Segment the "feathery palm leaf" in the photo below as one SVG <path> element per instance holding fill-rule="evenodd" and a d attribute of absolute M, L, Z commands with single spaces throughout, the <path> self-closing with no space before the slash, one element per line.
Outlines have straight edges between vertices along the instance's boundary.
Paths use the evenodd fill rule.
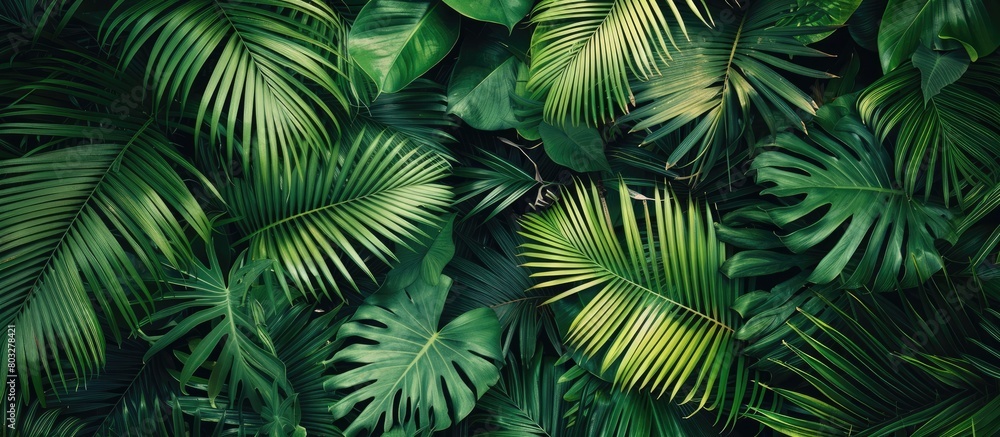
<path fill-rule="evenodd" d="M 451 192 L 438 182 L 448 171 L 448 163 L 436 153 L 417 150 L 400 136 L 380 133 L 370 138 L 362 132 L 351 138 L 344 138 L 330 161 L 318 153 L 308 153 L 301 157 L 299 165 L 287 170 L 292 178 L 251 178 L 235 181 L 227 198 L 250 247 L 250 254 L 255 259 L 277 259 L 302 293 L 342 296 L 341 288 L 330 265 L 356 290 L 357 284 L 344 261 L 354 264 L 374 282 L 374 277 L 366 264 L 366 255 L 370 255 L 387 264 L 395 258 L 385 239 L 401 245 L 416 239 L 420 224 L 431 224 L 451 201 Z M 271 168 L 273 174 L 282 171 Z"/>
<path fill-rule="evenodd" d="M 880 140 L 884 140 L 895 132 L 895 171 L 908 195 L 914 195 L 922 187 L 925 201 L 929 198 L 935 185 L 939 185 L 947 203 L 954 195 L 963 207 L 969 206 L 967 198 L 975 199 L 981 194 L 976 192 L 998 183 L 997 174 L 1000 170 L 1000 129 L 996 125 L 996 120 L 1000 119 L 1000 107 L 995 103 L 1000 96 L 1000 56 L 990 56 L 970 65 L 964 75 L 955 82 L 940 89 L 940 93 L 934 96 L 925 96 L 921 89 L 921 72 L 908 61 L 874 83 L 859 96 L 858 106 L 862 119 L 872 127 Z M 940 178 L 935 177 L 940 171 Z"/>
<path fill-rule="evenodd" d="M 559 379 L 560 385 L 566 385 L 564 399 L 572 405 L 567 409 L 565 416 L 571 435 L 582 436 L 618 437 L 635 436 L 675 436 L 680 437 L 717 435 L 703 413 L 686 418 L 683 408 L 652 396 L 648 393 L 623 392 L 579 366 L 574 366 L 565 372 Z"/>
<path fill-rule="evenodd" d="M 530 21 L 537 25 L 531 40 L 532 58 L 527 86 L 535 100 L 545 100 L 545 120 L 555 124 L 570 123 L 575 125 L 602 122 L 614 117 L 616 111 L 626 111 L 632 96 L 628 73 L 644 81 L 659 73 L 657 62 L 668 55 L 667 40 L 673 45 L 675 37 L 670 31 L 659 2 L 647 0 L 587 0 L 583 1 L 541 0 L 535 5 Z M 674 0 L 667 0 L 681 34 L 687 36 L 686 27 Z M 702 10 L 693 1 L 687 0 L 688 7 L 707 25 Z"/>
<path fill-rule="evenodd" d="M 469 417 L 470 423 L 478 428 L 489 430 L 479 435 L 486 437 L 544 436 L 553 437 L 569 435 L 563 417 L 568 406 L 562 399 L 568 385 L 560 384 L 559 377 L 563 369 L 556 366 L 555 360 L 540 354 L 526 360 L 510 359 L 503 370 L 498 384 L 490 389 L 478 403 L 475 411 Z"/>
<path fill-rule="evenodd" d="M 799 377 L 812 391 L 797 387 L 769 387 L 801 410 L 801 415 L 755 410 L 749 416 L 780 432 L 796 435 L 889 435 L 900 431 L 910 435 L 967 435 L 971 428 L 978 435 L 992 435 L 1000 431 L 1000 397 L 996 393 L 1000 386 L 996 366 L 977 367 L 977 363 L 989 362 L 993 357 L 970 359 L 971 348 L 952 332 L 969 317 L 961 301 L 944 296 L 935 305 L 909 312 L 909 316 L 891 315 L 883 310 L 890 304 L 872 295 L 864 297 L 849 293 L 856 309 L 853 316 L 844 308 L 832 307 L 838 314 L 839 326 L 806 313 L 808 324 L 820 328 L 816 334 L 806 334 L 797 326 L 791 327 L 805 343 L 801 346 L 787 345 L 802 362 L 796 365 L 775 362 Z M 895 350 L 901 341 L 912 342 L 920 338 L 916 349 Z M 954 351 L 965 347 L 967 352 L 959 354 Z"/>
<path fill-rule="evenodd" d="M 362 98 L 374 100 L 364 102 L 365 107 L 361 108 L 352 128 L 356 129 L 363 128 L 370 133 L 386 130 L 403 134 L 415 144 L 423 145 L 449 158 L 450 153 L 444 144 L 455 142 L 455 138 L 447 131 L 457 125 L 451 116 L 446 115 L 447 105 L 447 98 L 441 85 L 426 79 L 417 79 L 402 90 L 395 93 L 376 94 L 373 90 Z"/>
<path fill-rule="evenodd" d="M 625 239 L 616 234 L 608 209 L 595 186 L 578 188 L 574 196 L 567 192 L 563 202 L 543 213 L 529 215 L 523 220 L 524 254 L 529 260 L 525 266 L 539 270 L 533 276 L 546 278 L 538 287 L 570 286 L 567 290 L 550 299 L 548 303 L 590 290 L 597 293 L 575 318 L 564 341 L 588 357 L 598 357 L 601 374 L 611 369 L 616 387 L 641 390 L 697 403 L 696 409 L 722 407 L 730 395 L 730 374 L 744 372 L 743 357 L 737 357 L 735 332 L 738 328 L 738 315 L 729 309 L 742 289 L 741 283 L 724 278 L 717 270 L 724 260 L 724 245 L 716 240 L 710 214 L 690 201 L 686 209 L 668 193 L 657 189 L 653 198 L 643 197 L 643 210 L 635 212 L 629 189 L 621 183 L 618 191 Z M 727 405 L 718 412 L 730 408 L 730 421 L 736 407 Z M 741 399 L 743 395 L 738 387 L 735 399 Z"/>
<path fill-rule="evenodd" d="M 210 144 L 226 144 L 227 158 L 231 161 L 239 145 L 245 168 L 250 168 L 251 156 L 291 159 L 291 152 L 304 147 L 322 148 L 333 141 L 329 125 L 337 125 L 337 116 L 347 109 L 347 98 L 337 85 L 336 77 L 343 74 L 346 64 L 344 42 L 346 30 L 339 16 L 324 3 L 281 0 L 243 0 L 236 2 L 201 0 L 179 3 L 150 0 L 136 2 L 119 0 L 108 13 L 102 24 L 103 43 L 122 43 L 121 66 L 140 61 L 139 54 L 148 52 L 148 59 L 143 59 L 147 79 L 155 89 L 156 106 L 176 101 L 188 112 L 195 114 L 193 126 L 197 134 L 208 124 Z"/>
<path fill-rule="evenodd" d="M 520 267 L 517 262 L 517 246 L 523 242 L 522 238 L 500 224 L 492 223 L 487 225 L 499 250 L 474 243 L 467 244 L 470 255 L 454 259 L 444 271 L 456 280 L 452 290 L 455 300 L 445 311 L 448 316 L 481 307 L 491 308 L 496 312 L 501 328 L 502 350 L 505 356 L 510 356 L 513 345 L 517 345 L 519 359 L 526 362 L 542 351 L 542 335 L 554 347 L 558 348 L 561 343 L 551 308 L 539 305 L 551 296 L 538 291 L 526 292 L 535 287 L 536 281 L 529 277 L 529 271 Z"/>
<path fill-rule="evenodd" d="M 695 34 L 691 40 L 681 44 L 680 49 L 671 60 L 660 66 L 664 75 L 635 84 L 637 108 L 623 118 L 621 122 L 636 122 L 631 131 L 652 129 L 645 142 L 650 142 L 683 128 L 692 126 L 684 139 L 675 146 L 668 159 L 669 166 L 676 165 L 686 157 L 693 163 L 698 163 L 693 173 L 713 164 L 717 156 L 749 133 L 753 112 L 758 113 L 772 132 L 788 124 L 797 129 L 806 130 L 798 111 L 813 115 L 817 105 L 811 98 L 782 75 L 779 71 L 815 78 L 831 78 L 830 74 L 807 68 L 791 62 L 787 58 L 792 56 L 815 57 L 829 55 L 806 46 L 795 38 L 822 32 L 826 27 L 797 27 L 791 23 L 786 26 L 777 24 L 784 19 L 803 13 L 794 0 L 763 0 L 747 4 L 746 11 L 728 23 L 720 21 L 717 29 L 703 30 Z"/>
<path fill-rule="evenodd" d="M 44 370 L 51 382 L 57 373 L 64 378 L 63 357 L 77 376 L 92 372 L 103 362 L 105 340 L 89 295 L 94 296 L 100 309 L 110 316 L 112 333 L 117 339 L 121 323 L 135 330 L 142 313 L 148 311 L 152 293 L 139 274 L 147 270 L 155 279 L 164 277 L 158 256 L 162 255 L 174 265 L 184 265 L 192 253 L 184 223 L 205 239 L 211 230 L 208 220 L 176 170 L 182 169 L 204 180 L 176 150 L 141 99 L 133 102 L 137 109 L 128 109 L 115 118 L 108 112 L 120 95 L 130 93 L 129 85 L 141 82 L 116 75 L 110 66 L 83 54 L 66 51 L 61 58 L 29 65 L 10 63 L 6 68 L 24 75 L 10 74 L 0 87 L 19 99 L 0 109 L 0 134 L 22 136 L 33 149 L 25 156 L 0 162 L 0 201 L 4 206 L 0 216 L 0 287 L 0 320 L 17 325 L 19 335 L 37 340 L 23 343 L 18 352 L 19 373 L 26 389 L 29 375 L 36 383 Z M 67 100 L 77 103 L 72 106 L 61 104 Z"/>
<path fill-rule="evenodd" d="M 169 402 L 178 391 L 175 387 L 162 383 L 171 379 L 167 362 L 169 354 L 159 354 L 143 362 L 143 357 L 149 346 L 145 341 L 128 339 L 118 347 L 107 350 L 107 363 L 97 377 L 86 380 L 76 380 L 77 388 L 64 392 L 56 389 L 57 398 L 49 400 L 49 408 L 61 408 L 66 413 L 81 418 L 85 425 L 82 435 L 118 436 L 137 431 L 148 434 L 168 432 L 170 423 Z"/>
<path fill-rule="evenodd" d="M 465 216 L 467 218 L 488 210 L 490 211 L 483 220 L 489 221 L 542 182 L 509 161 L 482 149 L 479 155 L 471 159 L 487 168 L 464 166 L 456 169 L 455 176 L 467 180 L 456 187 L 456 194 L 461 196 L 455 203 L 464 202 L 481 195 L 485 194 Z"/>

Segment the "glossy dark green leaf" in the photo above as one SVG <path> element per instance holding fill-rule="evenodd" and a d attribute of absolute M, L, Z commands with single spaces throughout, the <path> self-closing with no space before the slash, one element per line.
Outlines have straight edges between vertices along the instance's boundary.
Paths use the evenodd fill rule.
<path fill-rule="evenodd" d="M 921 87 L 925 105 L 945 87 L 953 83 L 961 77 L 967 70 L 970 62 L 968 55 L 963 51 L 938 52 L 924 46 L 918 46 L 912 58 L 913 65 L 920 71 L 921 79 Z"/>
<path fill-rule="evenodd" d="M 450 8 L 439 0 L 413 1 L 387 0 L 373 0 L 362 9 L 354 23 L 349 34 L 349 54 L 374 81 L 381 92 L 397 92 L 426 72 L 446 56 L 458 39 L 460 17 Z"/>
<path fill-rule="evenodd" d="M 539 132 L 543 141 L 546 154 L 556 163 L 579 172 L 597 171 L 601 170 L 610 171 L 610 166 L 604 153 L 604 143 L 599 133 L 595 128 L 582 126 L 568 126 L 564 129 L 543 122 L 539 127 Z"/>
<path fill-rule="evenodd" d="M 964 48 L 973 61 L 994 51 L 1000 44 L 1000 27 L 995 24 L 1000 21 L 1000 7 L 994 0 L 890 0 L 885 10 L 878 36 L 878 45 L 880 61 L 884 72 L 892 71 L 911 56 L 920 44 L 938 50 Z"/>
<path fill-rule="evenodd" d="M 534 1 L 532 0 L 444 0 L 444 2 L 463 15 L 476 20 L 492 23 L 500 24 L 512 31 L 514 26 L 529 12 Z"/>
<path fill-rule="evenodd" d="M 483 130 L 500 130 L 515 127 L 517 123 L 514 113 L 511 95 L 515 90 L 520 61 L 516 55 L 518 49 L 509 46 L 507 42 L 490 39 L 479 41 L 470 41 L 463 46 L 448 85 L 448 112 L 459 116 L 472 127 Z"/>
<path fill-rule="evenodd" d="M 464 313 L 442 327 L 440 317 L 453 280 L 442 275 L 435 286 L 419 280 L 404 289 L 384 289 L 371 296 L 339 331 L 338 339 L 357 337 L 366 341 L 352 344 L 338 352 L 329 364 L 358 366 L 331 377 L 323 384 L 329 389 L 347 394 L 330 408 L 335 419 L 357 412 L 344 434 L 352 437 L 366 430 L 371 434 L 380 434 L 399 424 L 416 424 L 434 430 L 444 430 L 470 413 L 477 401 L 499 378 L 499 370 L 493 361 L 501 359 L 498 318 L 490 308 L 480 308 Z"/>
<path fill-rule="evenodd" d="M 863 0 L 797 0 L 798 6 L 802 8 L 808 8 L 805 13 L 796 14 L 787 21 L 780 24 L 784 25 L 825 27 L 831 27 L 844 25 L 861 3 Z M 832 34 L 834 30 L 823 32 L 797 36 L 796 39 L 806 44 L 811 44 L 823 40 Z"/>

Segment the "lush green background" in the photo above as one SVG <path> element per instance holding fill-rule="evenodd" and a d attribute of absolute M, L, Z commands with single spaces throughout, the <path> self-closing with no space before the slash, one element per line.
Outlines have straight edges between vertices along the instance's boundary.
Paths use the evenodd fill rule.
<path fill-rule="evenodd" d="M 0 77 L 0 317 L 14 332 L 16 386 L 16 435 L 623 435 L 1000 435 L 1000 225 L 1000 6 L 991 0 L 580 0 L 162 1 L 19 0 L 3 2 Z"/>

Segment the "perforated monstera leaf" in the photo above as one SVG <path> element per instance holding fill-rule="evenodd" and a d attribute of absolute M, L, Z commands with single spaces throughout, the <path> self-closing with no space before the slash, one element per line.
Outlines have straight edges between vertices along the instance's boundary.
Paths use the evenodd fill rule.
<path fill-rule="evenodd" d="M 354 410 L 360 411 L 345 431 L 348 436 L 363 433 L 381 434 L 398 425 L 405 426 L 416 423 L 418 427 L 442 430 L 466 416 L 489 387 L 498 381 L 500 373 L 494 361 L 502 358 L 499 339 L 500 325 L 494 312 L 488 308 L 480 308 L 464 313 L 440 328 L 440 317 L 452 280 L 442 275 L 436 286 L 419 280 L 401 290 L 384 289 L 371 296 L 339 331 L 338 338 L 348 340 L 352 337 L 363 340 L 349 345 L 334 356 L 331 363 L 339 367 L 358 366 L 332 377 L 324 384 L 327 389 L 344 390 L 346 395 L 330 409 L 336 419 L 343 418 Z M 384 416 L 383 430 L 375 429 Z"/>

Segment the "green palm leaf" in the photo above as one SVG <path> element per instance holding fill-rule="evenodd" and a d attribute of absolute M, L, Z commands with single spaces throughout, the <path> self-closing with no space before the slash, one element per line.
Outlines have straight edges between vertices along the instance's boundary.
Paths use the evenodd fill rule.
<path fill-rule="evenodd" d="M 109 348 L 107 352 L 107 363 L 98 376 L 86 380 L 80 379 L 73 381 L 77 387 L 68 391 L 55 390 L 56 398 L 48 400 L 48 406 L 83 419 L 85 426 L 82 434 L 105 436 L 127 435 L 132 430 L 150 434 L 163 435 L 169 431 L 170 414 L 166 409 L 171 399 L 178 391 L 176 387 L 162 383 L 170 380 L 169 354 L 159 354 L 144 362 L 143 357 L 149 346 L 146 341 L 130 339 L 125 341 L 118 347 Z"/>
<path fill-rule="evenodd" d="M 565 415 L 570 435 L 583 436 L 615 437 L 638 436 L 673 436 L 682 437 L 719 435 L 713 429 L 705 414 L 685 415 L 691 408 L 678 407 L 662 399 L 658 399 L 649 393 L 623 392 L 579 366 L 572 366 L 559 379 L 560 385 L 566 385 L 564 398 L 570 405 Z"/>
<path fill-rule="evenodd" d="M 638 107 L 623 118 L 621 122 L 636 122 L 631 131 L 652 130 L 644 142 L 651 142 L 678 131 L 687 133 L 669 154 L 668 165 L 674 166 L 686 159 L 697 164 L 692 173 L 696 174 L 713 165 L 722 152 L 744 137 L 751 138 L 747 125 L 757 113 L 772 132 L 787 125 L 805 131 L 805 125 L 799 113 L 814 114 L 817 106 L 811 98 L 779 72 L 785 72 L 814 78 L 830 78 L 834 75 L 800 66 L 787 60 L 792 56 L 815 57 L 829 55 L 806 46 L 796 38 L 815 34 L 827 28 L 819 26 L 799 27 L 792 23 L 780 25 L 812 10 L 798 8 L 793 0 L 764 0 L 749 3 L 744 13 L 726 22 L 721 21 L 717 29 L 699 31 L 691 40 L 681 44 L 672 59 L 661 66 L 662 76 L 636 83 L 636 100 Z"/>
<path fill-rule="evenodd" d="M 290 152 L 303 147 L 321 148 L 332 141 L 330 125 L 336 125 L 338 115 L 347 109 L 347 99 L 335 80 L 346 70 L 345 41 L 346 30 L 338 15 L 323 3 L 276 0 L 225 2 L 202 0 L 177 3 L 154 0 L 135 2 L 120 0 L 110 10 L 102 23 L 103 41 L 122 43 L 122 65 L 145 61 L 147 79 L 155 89 L 157 106 L 176 101 L 188 112 L 195 114 L 193 125 L 196 135 L 208 124 L 210 144 L 225 144 L 229 161 L 237 150 L 243 155 L 244 167 L 248 169 L 251 155 L 290 159 Z M 147 59 L 140 59 L 140 53 L 148 53 Z"/>
<path fill-rule="evenodd" d="M 323 155 L 310 153 L 299 158 L 299 164 L 287 170 L 291 179 L 278 177 L 286 169 L 272 168 L 269 175 L 235 181 L 227 197 L 253 257 L 253 259 L 277 259 L 302 293 L 341 296 L 340 278 L 356 288 L 356 281 L 345 264 L 353 264 L 375 281 L 365 258 L 371 255 L 387 265 L 394 256 L 386 241 L 404 245 L 417 239 L 420 224 L 434 224 L 436 217 L 451 201 L 451 192 L 438 182 L 448 171 L 448 163 L 436 153 L 419 151 L 398 135 L 380 133 L 371 137 L 362 132 L 344 142 L 327 160 Z"/>
<path fill-rule="evenodd" d="M 336 419 L 345 417 L 355 409 L 359 411 L 345 431 L 346 435 L 356 435 L 364 430 L 372 433 L 387 432 L 396 425 L 421 427 L 436 430 L 445 429 L 471 412 L 478 398 L 499 379 L 499 372 L 493 361 L 502 359 L 499 344 L 499 323 L 490 308 L 479 308 L 462 314 L 442 327 L 440 318 L 451 283 L 451 278 L 441 275 L 438 285 L 431 285 L 419 280 L 404 289 L 384 289 L 371 296 L 338 333 L 338 339 L 344 340 L 354 337 L 364 340 L 347 346 L 333 357 L 331 364 L 339 366 L 359 365 L 328 379 L 324 384 L 328 389 L 346 390 L 348 394 L 330 408 Z M 382 430 L 376 428 L 383 421 Z"/>
<path fill-rule="evenodd" d="M 554 359 L 539 354 L 525 361 L 511 359 L 504 368 L 499 383 L 488 391 L 477 405 L 476 410 L 469 418 L 473 427 L 488 430 L 478 435 L 485 437 L 547 436 L 554 437 L 569 435 L 563 416 L 570 405 L 562 400 L 568 385 L 559 383 L 559 376 L 563 370 L 561 366 L 557 367 Z"/>
<path fill-rule="evenodd" d="M 567 344 L 588 357 L 596 357 L 602 374 L 610 369 L 616 387 L 629 390 L 641 390 L 697 403 L 696 409 L 722 407 L 730 395 L 730 372 L 743 373 L 743 359 L 735 353 L 738 315 L 729 309 L 742 289 L 740 282 L 727 280 L 717 271 L 724 259 L 724 246 L 716 240 L 709 212 L 689 202 L 686 208 L 664 191 L 657 190 L 653 198 L 643 197 L 643 209 L 635 212 L 629 189 L 620 183 L 619 198 L 624 236 L 617 235 L 607 208 L 595 186 L 578 188 L 575 194 L 565 193 L 563 202 L 543 213 L 529 215 L 523 220 L 524 254 L 529 260 L 525 266 L 539 270 L 533 275 L 547 279 L 536 287 L 569 286 L 567 290 L 550 299 L 548 303 L 588 291 L 596 292 L 573 321 L 565 337 Z M 735 398 L 742 398 L 738 388 Z"/>
<path fill-rule="evenodd" d="M 955 350 L 969 347 L 955 335 L 968 320 L 969 310 L 943 294 L 939 300 L 928 300 L 928 294 L 911 299 L 916 302 L 932 304 L 903 314 L 886 312 L 894 305 L 873 295 L 859 296 L 849 292 L 854 314 L 845 306 L 841 308 L 831 304 L 837 315 L 827 322 L 804 312 L 808 322 L 803 326 L 790 326 L 801 341 L 790 340 L 786 344 L 800 361 L 796 364 L 780 361 L 774 361 L 797 377 L 769 388 L 796 407 L 783 412 L 753 411 L 749 416 L 780 432 L 792 435 L 840 435 L 879 436 L 897 433 L 922 436 L 957 435 L 993 435 L 1000 431 L 998 380 L 994 365 L 979 369 L 973 363 L 996 361 L 988 354 L 972 353 L 980 358 L 970 359 L 970 353 L 955 354 Z M 802 330 L 808 326 L 818 327 L 816 334 L 807 334 Z M 906 346 L 916 343 L 916 350 Z M 796 380 L 805 386 L 794 386 Z"/>
<path fill-rule="evenodd" d="M 668 55 L 667 40 L 674 44 L 675 35 L 671 34 L 659 2 L 647 0 L 588 0 L 584 1 L 542 0 L 535 5 L 530 21 L 537 25 L 531 40 L 532 57 L 527 88 L 532 91 L 532 99 L 545 101 L 545 120 L 554 124 L 570 123 L 575 125 L 602 122 L 614 117 L 616 111 L 626 112 L 632 95 L 629 85 L 630 74 L 642 80 L 646 80 L 660 73 L 657 62 Z M 682 35 L 687 36 L 686 28 L 674 0 L 667 0 Z M 701 9 L 692 0 L 686 2 L 693 12 L 707 24 Z"/>
<path fill-rule="evenodd" d="M 33 151 L 22 157 L 0 161 L 0 204 L 4 205 L 0 218 L 0 291 L 0 320 L 16 325 L 20 336 L 36 340 L 19 344 L 18 361 L 23 387 L 41 390 L 41 384 L 28 384 L 28 377 L 37 383 L 43 372 L 51 381 L 65 378 L 65 362 L 78 377 L 93 371 L 104 361 L 105 338 L 90 297 L 111 320 L 111 333 L 117 339 L 122 326 L 137 330 L 140 317 L 150 310 L 151 290 L 139 272 L 149 272 L 152 278 L 163 278 L 159 255 L 175 265 L 184 265 L 192 254 L 186 226 L 205 239 L 211 230 L 208 220 L 177 171 L 182 169 L 204 180 L 174 148 L 142 100 L 133 101 L 134 107 L 114 118 L 107 112 L 119 96 L 130 93 L 129 84 L 141 83 L 132 76 L 113 76 L 110 66 L 79 53 L 63 52 L 63 57 L 29 66 L 14 62 L 7 67 L 32 78 L 20 83 L 13 74 L 0 87 L 18 93 L 18 100 L 0 109 L 0 134 L 21 136 Z M 63 105 L 66 100 L 77 102 L 75 106 Z"/>
<path fill-rule="evenodd" d="M 457 122 L 446 114 L 448 99 L 441 85 L 426 79 L 417 79 L 401 91 L 395 93 L 377 94 L 373 91 L 362 96 L 362 106 L 351 127 L 350 132 L 365 130 L 370 135 L 384 130 L 402 134 L 415 145 L 424 146 L 450 159 L 452 154 L 444 144 L 455 142 L 455 138 L 448 132 L 457 126 Z"/>
<path fill-rule="evenodd" d="M 1000 108 L 996 103 L 997 78 L 1000 74 L 1000 56 L 990 56 L 970 65 L 964 75 L 953 83 L 943 86 L 936 95 L 928 96 L 921 92 L 922 74 L 908 61 L 870 86 L 858 97 L 858 106 L 862 119 L 872 127 L 881 141 L 895 133 L 895 171 L 907 193 L 911 196 L 922 188 L 925 201 L 938 186 L 947 201 L 955 195 L 963 209 L 987 187 L 996 184 L 1000 163 L 996 158 L 1000 153 L 1000 130 L 995 123 L 1000 117 Z"/>
<path fill-rule="evenodd" d="M 488 221 L 495 217 L 541 183 L 541 182 L 520 167 L 509 161 L 485 150 L 480 150 L 479 156 L 473 156 L 472 160 L 486 167 L 463 166 L 456 169 L 455 175 L 466 180 L 455 187 L 455 194 L 461 196 L 456 203 L 469 201 L 482 195 L 480 199 L 465 216 L 465 220 L 489 209 L 489 212 L 483 220 Z"/>

